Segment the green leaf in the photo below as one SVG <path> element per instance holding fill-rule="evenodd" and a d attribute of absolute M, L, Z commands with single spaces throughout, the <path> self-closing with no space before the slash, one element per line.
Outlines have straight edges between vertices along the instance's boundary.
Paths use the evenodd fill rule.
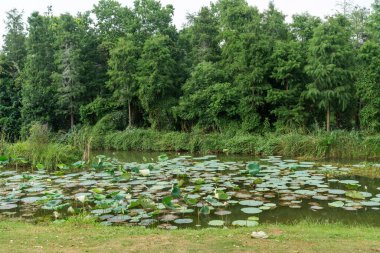
<path fill-rule="evenodd" d="M 169 159 L 167 155 L 165 154 L 161 154 L 163 155 L 158 156 L 158 161 L 160 162 L 167 161 Z"/>
<path fill-rule="evenodd" d="M 364 200 L 365 198 L 365 196 L 361 193 L 357 191 L 347 191 L 345 194 L 346 196 L 351 198 L 353 199 L 357 199 Z"/>
<path fill-rule="evenodd" d="M 181 196 L 181 192 L 180 188 L 173 184 L 171 192 L 171 195 L 176 198 L 179 198 Z"/>
<path fill-rule="evenodd" d="M 202 208 L 200 209 L 200 213 L 204 215 L 209 215 L 210 213 L 210 208 L 206 205 L 202 206 Z"/>
<path fill-rule="evenodd" d="M 171 196 L 167 196 L 163 198 L 162 203 L 166 208 L 175 209 L 175 207 L 172 202 L 172 198 Z"/>
<path fill-rule="evenodd" d="M 36 167 L 38 170 L 42 170 L 46 168 L 45 167 L 43 164 L 40 163 L 36 165 Z"/>
<path fill-rule="evenodd" d="M 227 195 L 224 191 L 220 190 L 216 190 L 215 193 L 215 198 L 219 200 L 228 200 L 230 198 L 229 195 Z"/>

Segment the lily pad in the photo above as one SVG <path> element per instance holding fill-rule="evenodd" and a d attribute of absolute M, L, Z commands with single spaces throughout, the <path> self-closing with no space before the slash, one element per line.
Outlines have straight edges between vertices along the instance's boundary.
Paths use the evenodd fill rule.
<path fill-rule="evenodd" d="M 224 221 L 220 220 L 212 220 L 208 222 L 208 225 L 213 226 L 223 226 L 224 225 Z"/>
<path fill-rule="evenodd" d="M 243 206 L 248 206 L 255 207 L 262 206 L 264 203 L 262 201 L 250 200 L 242 200 L 244 201 L 240 201 L 239 204 Z"/>
<path fill-rule="evenodd" d="M 257 214 L 262 212 L 262 210 L 258 208 L 250 207 L 248 208 L 242 208 L 241 211 L 247 214 Z"/>
<path fill-rule="evenodd" d="M 236 220 L 232 222 L 233 227 L 234 226 L 247 227 L 254 227 L 259 225 L 260 224 L 256 221 L 246 220 Z"/>
<path fill-rule="evenodd" d="M 0 210 L 9 210 L 17 208 L 17 205 L 15 204 L 2 204 L 4 205 L 0 205 Z"/>
<path fill-rule="evenodd" d="M 344 202 L 340 201 L 334 201 L 336 202 L 329 203 L 327 204 L 331 207 L 334 207 L 339 208 L 344 206 Z"/>
<path fill-rule="evenodd" d="M 189 224 L 193 222 L 193 219 L 188 218 L 186 219 L 178 219 L 174 220 L 174 223 L 179 224 Z"/>
<path fill-rule="evenodd" d="M 371 201 L 364 201 L 359 203 L 362 204 L 360 205 L 371 207 L 375 207 L 380 206 L 380 203 L 379 202 Z"/>

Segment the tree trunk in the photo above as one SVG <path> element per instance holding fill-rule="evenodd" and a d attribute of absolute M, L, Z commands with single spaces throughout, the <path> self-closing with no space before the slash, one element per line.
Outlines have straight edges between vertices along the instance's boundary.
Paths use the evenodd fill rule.
<path fill-rule="evenodd" d="M 326 128 L 327 132 L 330 132 L 330 105 L 327 106 L 326 121 Z"/>
<path fill-rule="evenodd" d="M 70 110 L 70 125 L 72 129 L 74 126 L 74 114 L 72 108 Z"/>
<path fill-rule="evenodd" d="M 132 102 L 128 101 L 128 128 L 131 128 L 132 126 L 132 112 L 131 103 Z"/>
<path fill-rule="evenodd" d="M 355 126 L 356 130 L 360 130 L 361 128 L 360 116 L 361 106 L 361 101 L 359 100 L 358 102 L 357 109 L 355 113 Z"/>

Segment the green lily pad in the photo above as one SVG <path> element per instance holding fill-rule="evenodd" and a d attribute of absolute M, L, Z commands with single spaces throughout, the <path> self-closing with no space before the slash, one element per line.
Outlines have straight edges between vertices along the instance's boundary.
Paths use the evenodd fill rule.
<path fill-rule="evenodd" d="M 334 201 L 336 202 L 329 203 L 327 204 L 331 207 L 334 207 L 339 208 L 344 206 L 344 202 L 340 201 Z"/>
<path fill-rule="evenodd" d="M 359 203 L 362 204 L 360 205 L 371 207 L 375 207 L 380 206 L 380 203 L 379 202 L 371 201 L 364 201 Z"/>
<path fill-rule="evenodd" d="M 4 205 L 0 205 L 0 210 L 9 210 L 17 208 L 17 205 L 15 204 L 2 204 Z"/>
<path fill-rule="evenodd" d="M 179 224 L 189 224 L 193 222 L 193 219 L 188 218 L 186 219 L 178 219 L 174 220 L 174 223 Z"/>
<path fill-rule="evenodd" d="M 257 214 L 262 212 L 262 210 L 258 208 L 250 207 L 248 208 L 242 208 L 241 211 L 247 214 Z"/>
<path fill-rule="evenodd" d="M 213 214 L 222 216 L 229 215 L 231 214 L 231 211 L 224 210 L 221 210 L 217 211 Z"/>
<path fill-rule="evenodd" d="M 248 206 L 255 207 L 262 206 L 264 203 L 262 201 L 250 200 L 242 200 L 244 201 L 240 201 L 239 204 L 244 206 Z"/>
<path fill-rule="evenodd" d="M 345 194 L 346 196 L 351 198 L 353 199 L 357 199 L 364 200 L 365 198 L 365 197 L 361 192 L 355 191 L 347 191 Z"/>
<path fill-rule="evenodd" d="M 232 222 L 233 227 L 234 226 L 249 227 L 254 227 L 259 225 L 260 224 L 256 221 L 246 220 L 236 220 Z"/>
<path fill-rule="evenodd" d="M 223 226 L 224 225 L 224 221 L 220 220 L 212 220 L 208 222 L 208 225 L 213 226 Z"/>

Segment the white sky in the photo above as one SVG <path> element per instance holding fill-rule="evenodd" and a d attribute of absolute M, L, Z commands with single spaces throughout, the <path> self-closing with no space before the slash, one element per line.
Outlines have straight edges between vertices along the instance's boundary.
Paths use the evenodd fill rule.
<path fill-rule="evenodd" d="M 2 40 L 4 33 L 5 26 L 3 21 L 5 18 L 5 13 L 11 9 L 16 8 L 24 11 L 25 20 L 33 11 L 38 11 L 42 13 L 46 11 L 48 5 L 53 5 L 53 14 L 58 15 L 62 13 L 68 12 L 75 15 L 77 12 L 81 12 L 92 9 L 92 6 L 98 2 L 98 0 L 0 0 L 0 45 L 2 45 Z M 274 0 L 275 6 L 289 17 L 296 13 L 308 12 L 313 15 L 322 17 L 334 13 L 337 8 L 337 3 L 344 1 L 342 0 Z M 174 22 L 178 29 L 186 22 L 186 13 L 193 13 L 199 10 L 201 6 L 207 5 L 211 2 L 216 2 L 216 0 L 161 0 L 162 5 L 171 4 L 175 7 Z M 249 4 L 256 6 L 262 11 L 268 6 L 269 0 L 248 0 Z M 369 8 L 374 0 L 351 0 L 352 4 L 363 6 Z M 133 4 L 133 0 L 118 0 L 121 4 L 130 6 Z"/>

